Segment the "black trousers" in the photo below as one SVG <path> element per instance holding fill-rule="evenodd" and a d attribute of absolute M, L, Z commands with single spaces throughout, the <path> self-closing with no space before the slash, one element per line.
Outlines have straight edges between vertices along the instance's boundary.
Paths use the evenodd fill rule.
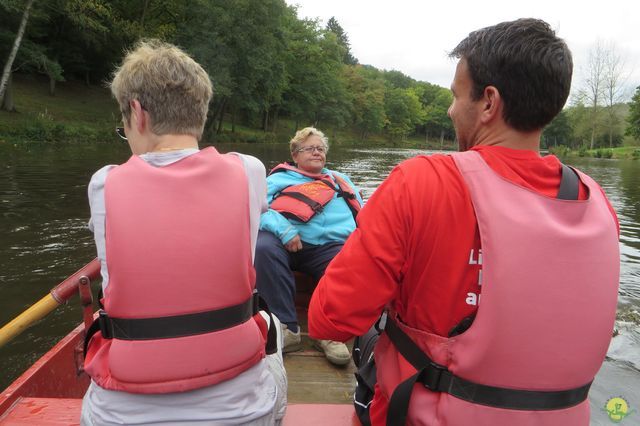
<path fill-rule="evenodd" d="M 270 232 L 260 231 L 258 235 L 255 258 L 256 280 L 256 287 L 261 296 L 265 299 L 272 313 L 276 315 L 281 322 L 290 326 L 298 323 L 295 304 L 296 283 L 293 271 L 299 271 L 311 276 L 317 282 L 323 276 L 326 268 L 330 262 L 342 248 L 343 242 L 333 242 L 321 245 L 313 245 L 303 242 L 303 247 L 300 251 L 293 253 L 286 250 L 280 239 Z"/>

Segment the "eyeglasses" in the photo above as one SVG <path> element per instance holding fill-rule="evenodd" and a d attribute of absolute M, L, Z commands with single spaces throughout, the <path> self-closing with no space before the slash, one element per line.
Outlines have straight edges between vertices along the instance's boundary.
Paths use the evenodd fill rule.
<path fill-rule="evenodd" d="M 309 147 L 300 148 L 295 151 L 297 152 L 312 153 L 317 150 L 320 154 L 324 154 L 327 150 L 326 147 L 322 146 L 307 146 Z"/>
<path fill-rule="evenodd" d="M 116 127 L 115 130 L 118 136 L 122 139 L 126 141 L 127 139 L 127 137 L 125 133 L 124 127 Z"/>

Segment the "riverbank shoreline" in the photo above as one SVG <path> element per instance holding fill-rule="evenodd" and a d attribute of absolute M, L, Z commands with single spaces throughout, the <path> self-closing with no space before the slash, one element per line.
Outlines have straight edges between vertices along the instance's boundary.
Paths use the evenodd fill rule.
<path fill-rule="evenodd" d="M 577 149 L 573 149 L 562 145 L 554 146 L 548 148 L 549 153 L 553 154 L 559 157 L 565 158 L 586 157 L 608 159 L 627 159 L 640 160 L 640 146 L 628 146 L 608 148 L 587 149 L 586 147 L 581 147 Z"/>

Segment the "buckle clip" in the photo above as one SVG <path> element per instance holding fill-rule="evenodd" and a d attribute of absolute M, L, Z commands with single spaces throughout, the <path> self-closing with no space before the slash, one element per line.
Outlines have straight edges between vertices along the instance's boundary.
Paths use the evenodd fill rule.
<path fill-rule="evenodd" d="M 388 312 L 385 310 L 381 315 L 378 320 L 374 325 L 374 326 L 379 333 L 382 333 L 385 329 L 387 322 L 388 316 Z"/>
<path fill-rule="evenodd" d="M 420 382 L 428 389 L 432 391 L 441 391 L 440 387 L 440 383 L 442 378 L 443 373 L 448 372 L 447 368 L 432 361 L 421 372 L 419 378 Z"/>
<path fill-rule="evenodd" d="M 110 320 L 107 314 L 104 310 L 99 310 L 98 322 L 100 331 L 103 338 L 108 339 L 113 339 L 113 334 Z"/>

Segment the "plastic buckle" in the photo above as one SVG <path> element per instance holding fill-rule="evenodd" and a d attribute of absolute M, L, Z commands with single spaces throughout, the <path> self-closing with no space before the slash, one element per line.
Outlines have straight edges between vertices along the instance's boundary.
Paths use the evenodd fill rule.
<path fill-rule="evenodd" d="M 384 331 L 387 323 L 388 314 L 387 311 L 384 311 L 378 320 L 375 325 L 376 331 L 380 332 Z"/>
<path fill-rule="evenodd" d="M 98 320 L 99 327 L 102 337 L 106 339 L 112 339 L 113 335 L 112 330 L 110 326 L 110 320 L 107 314 L 104 310 L 100 310 Z"/>
<path fill-rule="evenodd" d="M 440 365 L 433 362 L 430 362 L 428 366 L 423 369 L 420 375 L 419 379 L 422 384 L 428 389 L 434 391 L 440 391 L 439 387 L 442 376 L 444 372 L 448 371 L 446 367 Z"/>

